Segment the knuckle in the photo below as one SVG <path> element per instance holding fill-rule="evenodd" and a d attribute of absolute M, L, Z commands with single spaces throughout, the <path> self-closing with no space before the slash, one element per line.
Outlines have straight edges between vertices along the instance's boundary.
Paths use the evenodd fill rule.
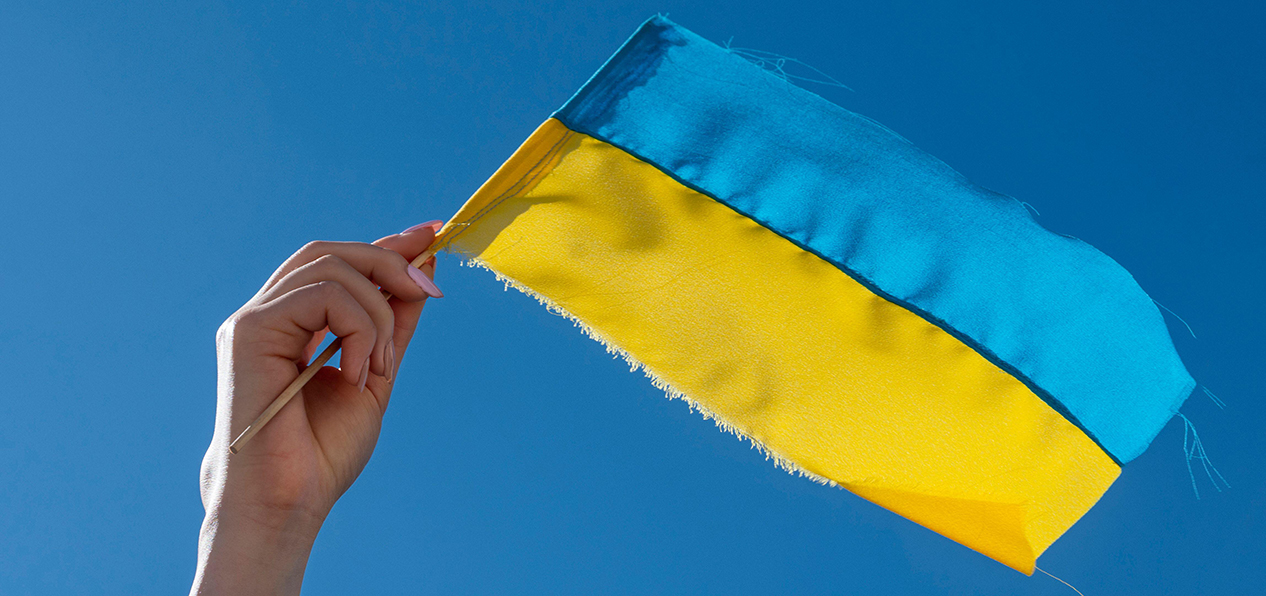
<path fill-rule="evenodd" d="M 243 333 L 260 326 L 262 314 L 255 308 L 243 308 L 230 316 L 218 327 L 216 334 L 216 341 L 218 346 L 229 346 L 241 340 Z"/>
<path fill-rule="evenodd" d="M 372 318 L 384 329 L 391 329 L 394 325 L 394 312 L 387 300 L 378 295 L 374 299 L 368 306 L 366 310 L 370 313 Z"/>
<path fill-rule="evenodd" d="M 320 252 L 320 246 L 324 243 L 321 241 L 309 241 L 297 250 L 292 257 L 292 259 L 305 259 Z"/>
<path fill-rule="evenodd" d="M 381 314 L 381 318 L 380 325 L 384 331 L 389 332 L 394 329 L 395 324 L 394 317 L 394 313 L 388 306 Z"/>
<path fill-rule="evenodd" d="M 329 268 L 335 268 L 347 266 L 344 260 L 333 254 L 325 254 L 315 259 L 312 263 L 312 267 Z"/>
<path fill-rule="evenodd" d="M 310 255 L 323 254 L 328 251 L 329 241 L 314 240 L 316 241 L 310 241 L 303 245 L 298 252 L 298 254 Z"/>
<path fill-rule="evenodd" d="M 401 268 L 409 266 L 409 261 L 404 257 L 395 251 L 387 249 L 382 249 L 385 254 L 385 258 L 391 266 Z"/>
<path fill-rule="evenodd" d="M 236 313 L 228 319 L 222 327 L 223 330 L 227 327 L 228 334 L 233 334 L 243 328 L 248 328 L 258 326 L 261 322 L 263 315 L 261 310 L 253 308 L 244 308 Z"/>
<path fill-rule="evenodd" d="M 347 295 L 347 291 L 339 282 L 331 280 L 322 280 L 311 285 L 312 289 L 326 299 L 340 299 Z"/>
<path fill-rule="evenodd" d="M 221 345 L 231 341 L 234 331 L 235 318 L 231 316 L 224 321 L 223 321 L 216 331 L 215 338 L 217 345 Z"/>

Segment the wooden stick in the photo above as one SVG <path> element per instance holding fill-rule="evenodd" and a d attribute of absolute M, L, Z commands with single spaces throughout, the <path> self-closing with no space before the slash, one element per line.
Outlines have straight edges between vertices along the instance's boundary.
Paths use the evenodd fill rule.
<path fill-rule="evenodd" d="M 269 422 L 306 384 L 333 356 L 341 347 L 341 338 L 336 338 L 320 355 L 316 357 L 282 393 L 248 426 L 237 436 L 228 448 L 233 455 L 239 453 L 243 446 Z M 436 236 L 430 247 L 411 262 L 410 267 L 419 268 L 436 253 L 440 246 L 440 238 L 447 227 L 447 223 Z M 382 291 L 383 298 L 389 300 L 392 296 L 390 292 Z"/>

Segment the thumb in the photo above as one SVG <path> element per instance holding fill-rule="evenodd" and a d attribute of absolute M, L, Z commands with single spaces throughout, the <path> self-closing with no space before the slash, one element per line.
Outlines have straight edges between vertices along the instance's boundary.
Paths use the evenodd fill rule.
<path fill-rule="evenodd" d="M 374 245 L 393 250 L 411 261 L 432 245 L 435 235 L 443 222 L 436 220 L 415 226 L 398 234 L 394 234 L 375 241 Z M 396 370 L 399 370 L 400 363 L 415 333 L 421 313 L 427 300 L 419 302 L 405 302 L 393 299 L 389 302 L 395 316 L 395 327 L 393 338 Z M 435 272 L 435 259 L 431 258 L 418 269 L 428 281 L 433 280 Z M 391 378 L 395 378 L 396 371 L 392 371 Z"/>

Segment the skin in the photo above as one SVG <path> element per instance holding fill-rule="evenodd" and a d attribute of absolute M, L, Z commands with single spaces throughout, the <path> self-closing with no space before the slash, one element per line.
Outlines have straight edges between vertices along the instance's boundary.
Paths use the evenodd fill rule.
<path fill-rule="evenodd" d="M 408 263 L 432 243 L 439 222 L 430 222 L 370 243 L 310 242 L 282 264 L 257 294 L 223 323 L 217 334 L 218 386 L 215 431 L 201 468 L 201 494 L 206 515 L 200 531 L 197 569 L 191 594 L 299 594 L 308 557 L 322 523 L 368 462 L 377 441 L 399 363 L 413 338 L 426 298 L 443 296 L 433 284 L 434 259 L 420 267 L 427 279 L 418 282 L 408 274 Z M 302 371 L 328 330 L 344 340 L 338 368 L 326 366 L 236 456 L 229 453 L 229 443 Z M 380 287 L 396 296 L 390 301 L 382 299 Z"/>

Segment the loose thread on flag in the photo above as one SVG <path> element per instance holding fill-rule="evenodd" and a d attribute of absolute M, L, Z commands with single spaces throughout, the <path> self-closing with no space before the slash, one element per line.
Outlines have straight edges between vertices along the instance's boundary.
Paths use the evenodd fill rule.
<path fill-rule="evenodd" d="M 732 46 L 733 36 L 722 45 L 726 51 L 737 56 L 787 82 L 797 81 L 837 87 L 852 91 L 854 90 L 826 73 L 800 60 L 779 54 L 762 50 Z M 788 72 L 787 67 L 795 65 L 808 71 L 817 77 L 797 75 Z"/>
<path fill-rule="evenodd" d="M 1206 387 L 1202 385 L 1201 388 L 1203 391 L 1210 399 L 1219 409 L 1225 409 L 1226 405 L 1225 403 Z"/>
<path fill-rule="evenodd" d="M 1035 566 L 1035 569 L 1067 586 L 1075 592 L 1080 596 L 1086 596 L 1079 590 L 1073 586 L 1069 583 L 1054 575 L 1044 570 L 1039 567 Z"/>
<path fill-rule="evenodd" d="M 1177 416 L 1183 420 L 1184 426 L 1183 448 L 1187 467 L 1193 490 L 1197 499 L 1201 498 L 1193 468 L 1191 464 L 1193 459 L 1199 460 L 1211 483 L 1218 492 L 1222 492 L 1223 487 L 1230 489 L 1229 484 L 1208 458 L 1207 453 L 1193 423 L 1182 413 L 1178 411 Z"/>
<path fill-rule="evenodd" d="M 1187 329 L 1193 339 L 1198 339 L 1191 326 L 1181 317 L 1176 313 L 1153 298 L 1152 301 L 1160 308 L 1167 312 L 1182 323 Z"/>

